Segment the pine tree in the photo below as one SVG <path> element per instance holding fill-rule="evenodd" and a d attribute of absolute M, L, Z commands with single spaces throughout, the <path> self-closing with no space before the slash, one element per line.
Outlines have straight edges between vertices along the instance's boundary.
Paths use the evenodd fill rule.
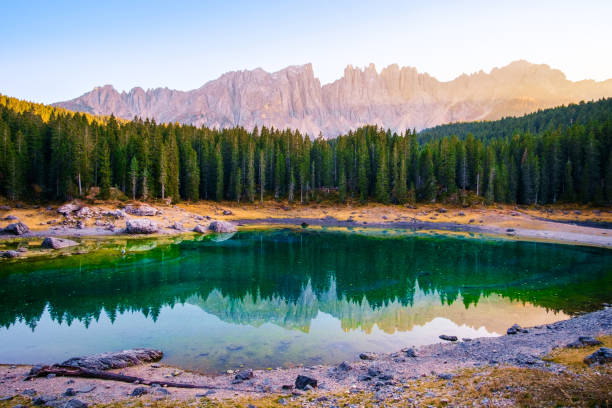
<path fill-rule="evenodd" d="M 218 143 L 215 149 L 215 160 L 216 164 L 215 177 L 216 181 L 215 186 L 215 199 L 220 202 L 223 198 L 224 188 L 224 175 L 223 158 L 221 152 L 221 147 Z"/>
<path fill-rule="evenodd" d="M 263 149 L 259 151 L 259 181 L 260 199 L 260 203 L 263 204 L 266 179 L 266 173 L 265 169 L 266 169 L 265 155 Z"/>
<path fill-rule="evenodd" d="M 138 179 L 139 172 L 138 163 L 136 156 L 133 156 L 130 163 L 130 175 L 131 185 L 132 199 L 135 200 L 136 196 L 137 183 Z"/>
<path fill-rule="evenodd" d="M 100 162 L 100 192 L 99 194 L 101 199 L 107 199 L 110 197 L 111 177 L 110 154 L 109 148 L 105 139 L 102 144 Z"/>

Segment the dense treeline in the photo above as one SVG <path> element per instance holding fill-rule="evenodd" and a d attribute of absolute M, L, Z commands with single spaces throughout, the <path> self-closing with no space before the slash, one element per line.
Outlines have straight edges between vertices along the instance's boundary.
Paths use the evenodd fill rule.
<path fill-rule="evenodd" d="M 262 128 L 250 132 L 242 128 L 218 130 L 177 124 L 157 124 L 153 121 L 137 119 L 129 122 L 119 122 L 113 117 L 93 121 L 91 116 L 49 108 L 48 118 L 33 109 L 11 109 L 8 98 L 0 99 L 0 194 L 10 199 L 45 199 L 66 200 L 85 195 L 91 187 L 98 186 L 100 198 L 109 198 L 113 186 L 130 197 L 142 199 L 163 198 L 190 200 L 205 199 L 247 201 L 251 202 L 271 198 L 299 202 L 318 200 L 330 191 L 342 202 L 347 200 L 398 203 L 466 198 L 466 192 L 471 192 L 490 202 L 520 203 L 524 204 L 564 202 L 607 203 L 612 202 L 612 122 L 609 115 L 605 119 L 548 130 L 538 134 L 527 132 L 501 138 L 479 138 L 469 135 L 463 140 L 453 136 L 421 144 L 415 131 L 396 134 L 370 125 L 331 140 L 311 139 L 297 131 Z M 594 104 L 610 104 L 609 100 Z"/>
<path fill-rule="evenodd" d="M 424 143 L 445 137 L 456 136 L 463 141 L 470 133 L 477 139 L 486 140 L 511 137 L 516 134 L 530 133 L 537 134 L 558 129 L 566 129 L 574 124 L 581 124 L 585 125 L 591 122 L 604 122 L 612 117 L 612 97 L 594 102 L 582 102 L 539 111 L 519 117 L 508 117 L 495 121 L 481 121 L 447 124 L 423 130 L 419 134 L 419 142 Z"/>

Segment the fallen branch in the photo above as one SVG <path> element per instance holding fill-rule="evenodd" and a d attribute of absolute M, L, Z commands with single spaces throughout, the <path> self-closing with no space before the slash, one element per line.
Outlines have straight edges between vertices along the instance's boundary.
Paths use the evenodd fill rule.
<path fill-rule="evenodd" d="M 151 386 L 155 384 L 167 387 L 195 389 L 205 389 L 224 390 L 256 393 L 259 391 L 246 389 L 238 389 L 226 387 L 219 387 L 207 385 L 201 385 L 154 380 L 149 380 L 139 377 L 113 373 L 108 372 L 77 367 L 56 365 L 45 366 L 34 368 L 24 380 L 27 381 L 37 377 L 42 377 L 51 374 L 59 376 L 90 378 L 125 382 L 134 384 L 136 383 Z"/>

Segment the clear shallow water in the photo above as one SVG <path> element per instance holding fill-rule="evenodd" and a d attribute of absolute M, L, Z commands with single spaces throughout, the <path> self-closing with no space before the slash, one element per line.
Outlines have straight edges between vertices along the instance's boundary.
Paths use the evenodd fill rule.
<path fill-rule="evenodd" d="M 441 333 L 473 338 L 501 334 L 514 323 L 526 326 L 558 321 L 575 312 L 589 310 L 612 300 L 612 250 L 536 243 L 388 234 L 369 236 L 357 233 L 298 230 L 280 230 L 260 232 L 241 232 L 226 240 L 204 238 L 114 257 L 82 256 L 39 262 L 25 262 L 4 267 L 0 274 L 0 363 L 52 363 L 77 355 L 135 347 L 152 347 L 164 350 L 166 363 L 205 372 L 216 372 L 242 365 L 257 368 L 337 362 L 354 358 L 362 351 L 394 351 L 406 346 L 436 342 Z M 132 242 L 127 250 L 136 251 L 154 246 L 154 241 Z"/>

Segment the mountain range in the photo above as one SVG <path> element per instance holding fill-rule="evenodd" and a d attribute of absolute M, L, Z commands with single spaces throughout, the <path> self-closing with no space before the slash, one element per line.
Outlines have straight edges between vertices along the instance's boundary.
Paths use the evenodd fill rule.
<path fill-rule="evenodd" d="M 262 69 L 229 72 L 197 89 L 186 91 L 158 88 L 146 90 L 136 87 L 127 92 L 120 92 L 110 85 L 99 87 L 75 99 L 54 104 L 67 109 L 99 115 L 113 115 L 128 119 L 135 117 L 152 118 L 159 122 L 176 122 L 218 128 L 242 126 L 249 130 L 256 126 L 297 129 L 312 136 L 332 137 L 367 124 L 374 124 L 397 131 L 414 128 L 418 130 L 446 123 L 483 120 L 494 120 L 508 116 L 516 116 L 560 105 L 612 96 L 612 79 L 598 82 L 592 80 L 570 81 L 558 70 L 520 60 L 487 73 L 482 71 L 468 75 L 464 74 L 451 81 L 443 82 L 425 73 L 419 73 L 415 68 L 390 65 L 378 72 L 373 64 L 362 69 L 346 66 L 343 77 L 323 86 L 315 76 L 311 64 L 292 66 L 270 74 Z"/>

